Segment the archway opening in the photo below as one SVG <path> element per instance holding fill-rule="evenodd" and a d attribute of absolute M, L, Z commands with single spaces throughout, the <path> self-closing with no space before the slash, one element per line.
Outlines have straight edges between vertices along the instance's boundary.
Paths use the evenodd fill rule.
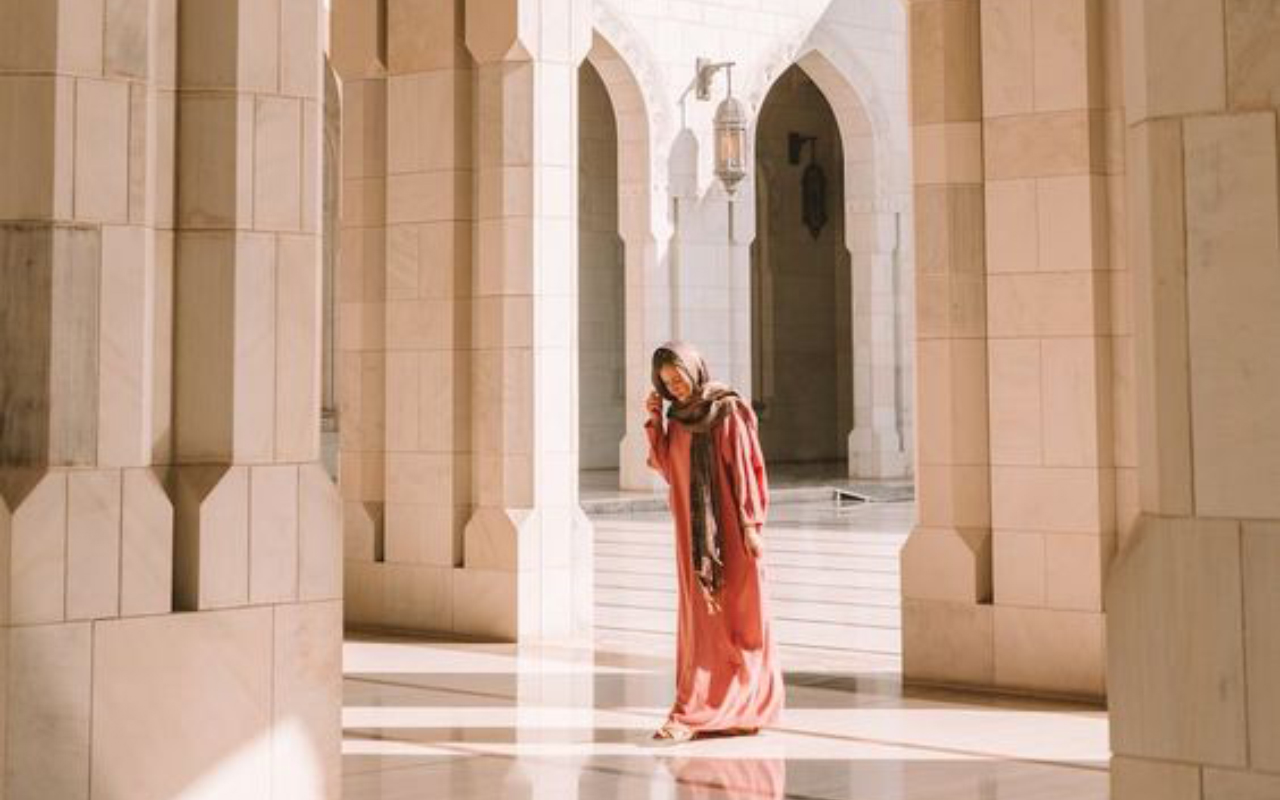
<path fill-rule="evenodd" d="M 840 131 L 832 107 L 820 89 L 800 67 L 792 66 L 774 83 L 761 108 L 756 138 L 757 236 L 752 248 L 752 393 L 759 413 L 762 443 L 771 464 L 779 471 L 835 477 L 848 475 L 848 435 L 853 426 L 853 364 L 850 259 L 845 240 L 844 189 L 844 159 Z"/>
<path fill-rule="evenodd" d="M 596 68 L 587 60 L 579 69 L 579 186 L 578 197 L 579 225 L 579 435 L 581 480 L 584 488 L 616 488 L 618 482 L 619 446 L 626 428 L 625 289 L 624 247 L 619 235 L 618 136 L 615 112 L 606 87 Z"/>

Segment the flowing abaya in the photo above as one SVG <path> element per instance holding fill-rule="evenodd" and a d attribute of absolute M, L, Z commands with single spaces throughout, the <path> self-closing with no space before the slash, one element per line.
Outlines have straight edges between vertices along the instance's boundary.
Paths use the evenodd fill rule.
<path fill-rule="evenodd" d="M 770 632 L 763 564 L 746 549 L 743 531 L 746 526 L 763 526 L 768 503 L 767 482 L 754 413 L 744 402 L 734 402 L 734 409 L 712 431 L 723 538 L 724 583 L 720 596 L 721 611 L 711 613 L 691 564 L 690 472 L 692 432 L 679 422 L 652 415 L 646 425 L 650 446 L 649 465 L 660 473 L 670 486 L 669 503 L 674 518 L 678 572 L 677 692 L 670 719 L 698 733 L 760 728 L 775 722 L 784 704 L 784 683 Z"/>

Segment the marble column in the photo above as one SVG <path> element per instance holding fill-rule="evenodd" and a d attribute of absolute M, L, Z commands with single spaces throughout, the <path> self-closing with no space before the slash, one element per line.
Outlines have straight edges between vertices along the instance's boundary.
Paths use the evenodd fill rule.
<path fill-rule="evenodd" d="M 1047 5 L 1028 0 L 1008 0 L 981 6 L 987 290 L 994 626 L 994 682 L 1001 687 L 1101 697 L 1104 693 L 1104 624 L 1102 587 L 1116 544 L 1116 496 L 1112 384 L 1112 334 L 1107 141 L 1103 138 L 1106 92 L 1101 4 L 1092 0 L 1061 0 Z"/>
<path fill-rule="evenodd" d="M 917 360 L 916 473 L 918 520 L 902 552 L 904 674 L 907 679 L 988 685 L 994 680 L 991 566 L 991 524 L 987 373 L 987 251 L 984 239 L 983 144 L 980 13 L 978 0 L 911 0 L 908 11 L 915 197 Z"/>
<path fill-rule="evenodd" d="M 4 795 L 9 798 L 168 797 L 194 782 L 240 797 L 337 797 L 341 622 L 336 494 L 314 461 L 319 357 L 314 216 L 305 213 L 319 179 L 315 105 L 320 49 L 319 2 L 207 3 L 178 15 L 175 0 L 125 2 L 7 2 L 0 10 L 0 173 L 0 294 L 6 307 L 0 342 L 5 427 L 0 454 L 3 619 L 7 641 Z M 262 82 L 243 94 L 232 88 L 251 72 Z"/>
<path fill-rule="evenodd" d="M 464 567 L 455 576 L 455 596 L 467 598 L 455 606 L 455 624 L 470 631 L 528 640 L 585 637 L 592 626 L 591 526 L 578 505 L 577 408 L 577 70 L 590 45 L 591 19 L 589 0 L 491 2 L 467 0 L 465 43 L 477 65 L 476 174 L 478 189 L 473 283 L 474 312 L 472 364 L 474 512 L 464 531 Z"/>
<path fill-rule="evenodd" d="M 1274 399 L 1280 383 L 1280 315 L 1280 191 L 1277 168 L 1277 110 L 1280 106 L 1280 14 L 1268 3 L 1129 0 L 1123 4 L 1122 44 L 1128 155 L 1129 254 L 1134 269 L 1140 522 L 1113 565 L 1106 598 L 1109 706 L 1111 711 L 1112 797 L 1123 800 L 1162 796 L 1192 800 L 1280 796 L 1280 493 L 1280 424 Z"/>

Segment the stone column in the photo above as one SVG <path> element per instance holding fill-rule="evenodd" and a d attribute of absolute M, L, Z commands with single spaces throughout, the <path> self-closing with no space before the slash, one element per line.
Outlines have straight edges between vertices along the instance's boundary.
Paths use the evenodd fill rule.
<path fill-rule="evenodd" d="M 902 553 L 904 675 L 909 679 L 990 685 L 994 676 L 987 383 L 986 250 L 984 236 L 982 87 L 979 0 L 912 0 L 908 11 L 915 196 L 917 337 L 917 523 Z"/>
<path fill-rule="evenodd" d="M 375 314 L 379 320 L 351 324 L 348 359 L 365 365 L 349 367 L 347 399 L 356 416 L 350 450 L 381 464 L 381 480 L 365 481 L 363 467 L 349 492 L 348 619 L 353 623 L 445 632 L 454 628 L 453 575 L 463 559 L 462 534 L 471 512 L 470 371 L 473 186 L 472 155 L 472 63 L 463 43 L 463 5 L 452 0 L 393 0 L 386 4 L 386 72 L 350 63 L 350 73 L 364 95 L 366 120 L 352 119 L 349 126 L 385 133 L 385 138 L 351 155 L 364 182 L 377 192 L 385 179 L 385 218 L 376 218 L 367 205 L 362 219 L 351 218 L 348 229 L 353 248 L 344 265 L 351 279 L 351 308 Z M 367 103 L 385 83 L 385 106 Z M 371 157 L 371 147 L 385 143 L 385 159 Z M 349 9 L 369 12 L 366 4 L 348 4 Z M 359 38 L 343 45 L 354 50 Z"/>
<path fill-rule="evenodd" d="M 318 210 L 319 3 L 309 0 L 184 5 L 180 19 L 175 1 L 9 2 L 0 9 L 0 173 L 0 258 L 0 294 L 6 307 L 0 345 L 4 436 L 0 436 L 0 541 L 7 648 L 5 797 L 18 798 L 113 796 L 166 797 L 198 780 L 212 792 L 247 797 L 337 797 L 341 623 L 336 495 L 314 459 L 318 431 L 319 293 L 314 211 Z"/>
<path fill-rule="evenodd" d="M 1112 797 L 1123 800 L 1161 796 L 1193 799 L 1280 796 L 1280 494 L 1280 422 L 1274 401 L 1280 382 L 1280 255 L 1277 112 L 1280 102 L 1280 14 L 1270 3 L 1131 0 L 1123 4 L 1123 47 L 1128 145 L 1129 252 L 1133 265 L 1138 390 L 1140 518 L 1137 531 L 1117 558 L 1108 587 L 1108 678 L 1112 749 Z"/>
<path fill-rule="evenodd" d="M 1091 0 L 1004 0 L 982 5 L 982 63 L 984 126 L 993 578 L 995 683 L 1002 687 L 1102 697 L 1104 691 L 1102 586 L 1116 544 L 1107 173 L 1104 127 L 1105 87 L 1101 3 Z"/>
<path fill-rule="evenodd" d="M 475 318 L 472 361 L 474 513 L 465 530 L 464 568 L 455 575 L 455 596 L 467 599 L 454 607 L 458 629 L 529 640 L 588 636 L 591 623 L 591 528 L 578 504 L 577 411 L 577 69 L 590 46 L 590 1 L 466 1 L 466 44 L 478 66 L 476 105 L 478 210 L 473 288 Z"/>

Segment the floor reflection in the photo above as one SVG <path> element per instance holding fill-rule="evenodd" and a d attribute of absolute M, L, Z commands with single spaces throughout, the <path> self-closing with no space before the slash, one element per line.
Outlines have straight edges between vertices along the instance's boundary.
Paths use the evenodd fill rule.
<path fill-rule="evenodd" d="M 1091 707 L 905 689 L 890 675 L 840 671 L 829 661 L 787 661 L 790 705 L 781 725 L 756 737 L 707 739 L 681 745 L 654 745 L 648 734 L 661 722 L 674 683 L 671 661 L 658 653 L 424 642 L 406 639 L 358 637 L 347 642 L 344 724 L 344 783 L 346 800 L 461 798 L 520 800 L 592 800 L 607 798 L 669 800 L 901 798 L 911 800 L 1101 800 L 1107 797 L 1107 724 L 1104 710 Z"/>

